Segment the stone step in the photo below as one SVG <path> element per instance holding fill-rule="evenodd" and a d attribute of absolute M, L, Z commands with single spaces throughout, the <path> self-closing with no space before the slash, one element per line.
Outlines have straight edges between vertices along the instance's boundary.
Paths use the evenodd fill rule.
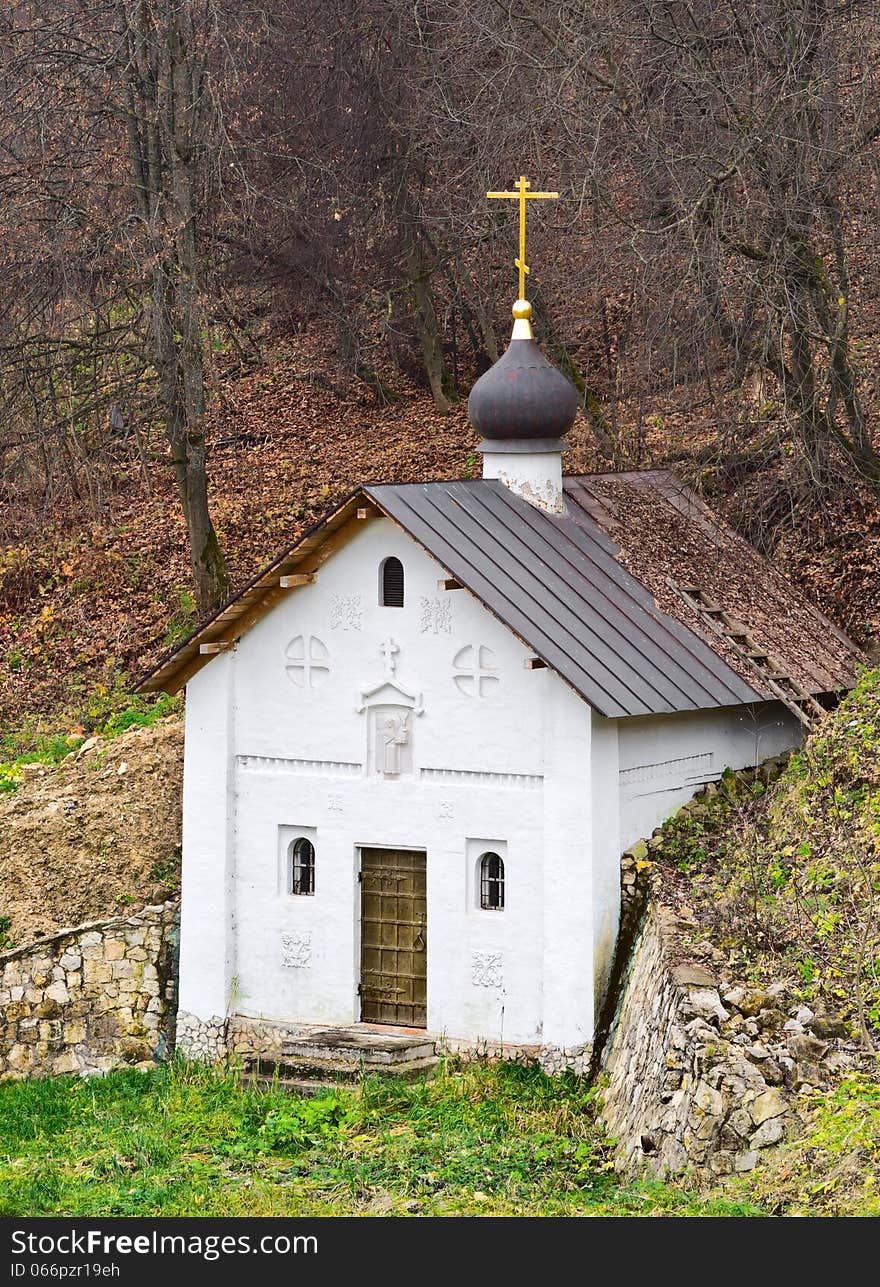
<path fill-rule="evenodd" d="M 338 1084 L 317 1081 L 304 1078 L 298 1079 L 278 1079 L 265 1077 L 252 1073 L 245 1072 L 241 1074 L 240 1081 L 243 1088 L 251 1086 L 261 1090 L 281 1090 L 287 1093 L 304 1097 L 314 1097 L 334 1089 Z"/>
<path fill-rule="evenodd" d="M 281 1048 L 284 1059 L 306 1059 L 349 1064 L 357 1068 L 361 1066 L 381 1068 L 431 1057 L 435 1054 L 435 1043 L 428 1038 L 345 1029 L 327 1029 L 288 1039 Z"/>
<path fill-rule="evenodd" d="M 432 1075 L 439 1062 L 438 1056 L 432 1055 L 386 1064 L 355 1064 L 346 1060 L 317 1059 L 312 1057 L 266 1056 L 248 1061 L 242 1073 L 242 1083 L 255 1083 L 265 1087 L 277 1086 L 301 1093 L 316 1093 L 321 1089 L 344 1083 L 352 1084 L 362 1080 L 364 1076 L 380 1075 L 409 1080 Z"/>

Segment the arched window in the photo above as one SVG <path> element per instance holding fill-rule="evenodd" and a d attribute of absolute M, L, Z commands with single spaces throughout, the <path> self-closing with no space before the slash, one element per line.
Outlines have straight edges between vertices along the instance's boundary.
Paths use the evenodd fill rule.
<path fill-rule="evenodd" d="M 393 607 L 404 607 L 404 570 L 401 561 L 397 558 L 392 556 L 385 559 L 381 566 L 381 585 L 380 589 L 381 597 L 380 601 L 382 606 Z"/>
<path fill-rule="evenodd" d="M 311 841 L 304 837 L 300 837 L 290 847 L 290 893 L 296 895 L 313 895 L 315 891 L 315 850 Z"/>
<path fill-rule="evenodd" d="M 480 859 L 480 905 L 482 909 L 491 910 L 503 910 L 505 902 L 505 894 L 504 889 L 505 881 L 503 860 L 497 853 L 487 852 Z"/>

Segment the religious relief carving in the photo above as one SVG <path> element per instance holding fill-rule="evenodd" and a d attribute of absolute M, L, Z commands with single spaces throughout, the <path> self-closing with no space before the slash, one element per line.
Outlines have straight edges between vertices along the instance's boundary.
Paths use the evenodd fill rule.
<path fill-rule="evenodd" d="M 500 677 L 494 652 L 487 646 L 475 644 L 465 646 L 458 651 L 453 659 L 453 679 L 460 692 L 470 697 L 483 698 L 492 694 L 499 685 Z"/>
<path fill-rule="evenodd" d="M 343 801 L 341 796 L 336 794 L 328 795 L 327 804 L 329 811 L 339 812 L 343 812 Z"/>
<path fill-rule="evenodd" d="M 285 651 L 286 665 L 286 672 L 292 683 L 301 688 L 317 689 L 325 683 L 329 675 L 329 653 L 325 644 L 317 636 L 307 635 L 300 635 L 291 640 Z"/>
<path fill-rule="evenodd" d="M 471 976 L 473 985 L 493 989 L 503 988 L 503 956 L 500 952 L 472 951 L 471 956 Z"/>
<path fill-rule="evenodd" d="M 407 771 L 411 771 L 411 755 L 407 755 L 411 740 L 410 711 L 400 708 L 395 714 L 391 710 L 377 721 L 379 744 L 377 748 L 377 762 L 380 766 L 380 770 L 385 777 L 398 777 L 406 764 Z"/>
<path fill-rule="evenodd" d="M 435 817 L 439 820 L 444 820 L 453 819 L 455 815 L 454 805 L 452 801 L 445 800 L 438 803 Z"/>
<path fill-rule="evenodd" d="M 363 612 L 363 599 L 360 594 L 350 595 L 332 594 L 330 604 L 330 630 L 357 631 L 362 630 Z"/>
<path fill-rule="evenodd" d="M 421 694 L 408 689 L 396 677 L 400 647 L 389 637 L 379 648 L 384 677 L 372 686 L 361 690 L 358 711 L 366 714 L 367 734 L 367 775 L 393 780 L 412 775 L 414 763 L 413 754 L 414 720 L 423 710 Z"/>
<path fill-rule="evenodd" d="M 282 956 L 282 967 L 287 968 L 305 968 L 311 964 L 311 931 L 298 931 L 282 934 L 281 938 Z"/>
<path fill-rule="evenodd" d="M 420 596 L 419 627 L 421 633 L 452 634 L 452 599 L 448 596 L 444 598 Z"/>

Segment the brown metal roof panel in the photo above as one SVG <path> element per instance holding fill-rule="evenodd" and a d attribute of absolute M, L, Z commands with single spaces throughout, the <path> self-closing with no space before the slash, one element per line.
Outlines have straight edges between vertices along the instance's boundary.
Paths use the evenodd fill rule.
<path fill-rule="evenodd" d="M 603 619 L 627 642 L 633 642 L 641 658 L 651 662 L 660 673 L 665 673 L 681 692 L 696 698 L 698 707 L 707 697 L 712 705 L 717 700 L 719 683 L 733 701 L 741 701 L 741 684 L 730 687 L 731 669 L 702 640 L 660 611 L 647 589 L 615 560 L 615 545 L 597 528 L 596 539 L 566 517 L 549 516 L 531 506 L 526 506 L 527 514 L 518 507 L 514 511 L 517 526 L 532 525 L 553 550 L 555 565 L 567 564 L 575 575 L 570 578 L 573 590 L 578 596 L 578 611 L 598 606 Z M 506 488 L 502 492 L 490 493 L 485 500 L 489 506 L 508 504 L 510 494 Z M 576 576 L 584 577 L 584 585 L 578 586 Z"/>
<path fill-rule="evenodd" d="M 677 624 L 671 633 L 692 657 L 689 670 L 662 648 L 670 639 L 669 621 L 653 607 L 649 594 L 610 556 L 608 539 L 598 526 L 592 560 L 585 557 L 580 530 L 563 518 L 540 513 L 498 483 L 479 480 L 469 482 L 372 486 L 365 489 L 378 503 L 546 661 L 603 714 L 610 717 L 670 712 L 761 700 L 761 696 L 722 662 L 716 664 L 708 647 Z M 638 627 L 622 634 L 619 624 L 629 613 L 638 618 Z M 569 540 L 569 558 L 559 559 L 558 540 Z M 639 650 L 632 636 L 647 637 L 649 645 Z M 607 613 L 595 603 L 600 596 L 610 605 Z M 699 659 L 707 657 L 713 662 L 714 674 Z"/>
<path fill-rule="evenodd" d="M 555 620 L 568 615 L 568 630 L 583 641 L 585 630 L 614 652 L 620 667 L 630 668 L 624 679 L 631 686 L 633 673 L 638 675 L 652 693 L 661 695 L 675 711 L 683 706 L 697 708 L 708 700 L 713 705 L 717 694 L 697 680 L 691 656 L 679 647 L 677 656 L 657 639 L 658 618 L 645 611 L 651 599 L 637 582 L 628 588 L 629 575 L 613 577 L 592 550 L 586 550 L 577 528 L 562 517 L 550 516 L 515 498 L 507 488 L 492 488 L 457 503 L 473 506 L 475 522 L 487 511 L 497 517 L 507 549 L 518 552 L 527 575 L 540 570 L 542 588 L 564 605 L 564 612 L 555 611 Z M 618 574 L 623 571 L 610 559 L 610 565 Z M 532 556 L 540 560 L 540 568 L 535 566 Z"/>

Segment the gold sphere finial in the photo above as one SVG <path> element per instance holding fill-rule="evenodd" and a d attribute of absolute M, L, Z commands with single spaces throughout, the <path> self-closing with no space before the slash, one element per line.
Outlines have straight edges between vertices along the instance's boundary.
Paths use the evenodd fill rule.
<path fill-rule="evenodd" d="M 512 339 L 534 339 L 530 320 L 532 312 L 531 304 L 526 299 L 521 297 L 514 302 L 512 312 L 514 319 Z"/>

